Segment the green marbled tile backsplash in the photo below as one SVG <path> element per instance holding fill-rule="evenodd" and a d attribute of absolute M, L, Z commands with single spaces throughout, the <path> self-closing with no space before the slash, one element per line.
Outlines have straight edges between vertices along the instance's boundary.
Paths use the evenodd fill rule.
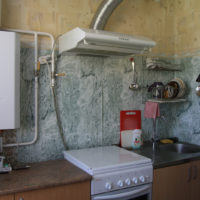
<path fill-rule="evenodd" d="M 129 90 L 129 86 L 133 79 L 132 68 L 129 57 L 115 58 L 92 57 L 86 56 L 71 56 L 63 55 L 58 58 L 56 65 L 56 72 L 66 72 L 67 77 L 58 77 L 56 83 L 56 88 L 57 98 L 65 139 L 69 149 L 73 149 L 105 145 L 118 144 L 120 137 L 119 125 L 120 110 L 127 110 L 136 109 L 142 110 L 142 122 L 143 136 L 145 140 L 150 140 L 152 131 L 152 120 L 143 118 L 144 104 L 147 99 L 147 90 L 146 86 L 151 84 L 155 81 L 161 81 L 165 84 L 176 76 L 182 78 L 186 83 L 188 88 L 187 97 L 188 101 L 184 103 L 161 105 L 161 114 L 165 119 L 158 119 L 158 137 L 178 136 L 181 140 L 200 144 L 200 98 L 195 95 L 194 91 L 197 84 L 195 81 L 200 71 L 200 57 L 194 57 L 171 60 L 165 59 L 170 62 L 181 64 L 182 72 L 151 71 L 145 70 L 145 56 L 134 56 L 137 73 L 138 84 L 142 87 L 136 91 Z M 64 149 L 61 138 L 58 131 L 53 101 L 49 84 L 50 83 L 47 66 L 42 64 L 40 73 L 39 124 L 39 136 L 38 140 L 34 145 L 17 148 L 17 156 L 16 160 L 24 162 L 34 162 L 52 159 L 63 158 L 62 152 Z M 33 57 L 34 53 L 33 49 L 25 48 L 21 50 L 21 128 L 12 134 L 16 134 L 17 141 L 28 141 L 32 139 L 34 134 L 34 65 Z M 45 55 L 46 51 L 41 51 L 39 55 Z"/>

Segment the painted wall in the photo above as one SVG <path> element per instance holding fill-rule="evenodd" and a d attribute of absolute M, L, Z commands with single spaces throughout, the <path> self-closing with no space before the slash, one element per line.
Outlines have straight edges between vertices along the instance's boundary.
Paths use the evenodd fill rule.
<path fill-rule="evenodd" d="M 200 27 L 198 26 L 200 14 L 200 4 L 199 0 L 129 0 L 124 0 L 117 8 L 109 19 L 105 29 L 129 34 L 146 36 L 156 41 L 157 45 L 153 50 L 154 53 L 161 55 L 181 54 L 185 52 L 194 52 L 200 49 L 200 40 L 199 36 L 200 32 Z M 101 2 L 101 0 L 58 0 L 60 1 L 52 0 L 28 0 L 3 0 L 2 23 L 2 27 L 7 28 L 11 28 L 49 32 L 56 37 L 61 34 L 78 26 L 88 28 L 93 16 Z"/>
<path fill-rule="evenodd" d="M 78 26 L 88 28 L 95 13 L 102 0 L 41 0 L 3 0 L 3 7 L 2 26 L 6 28 L 12 28 L 48 32 L 54 35 L 55 37 Z M 156 41 L 158 44 L 152 52 L 162 54 L 170 54 L 174 52 L 174 39 L 173 35 L 174 27 L 174 1 L 172 0 L 165 1 L 165 0 L 158 1 L 152 0 L 124 0 L 115 11 L 109 20 L 105 29 L 107 30 L 120 32 L 128 34 L 146 36 Z"/>
<path fill-rule="evenodd" d="M 199 20 L 200 16 L 200 1 L 198 0 L 176 0 L 175 7 L 174 23 L 175 25 L 175 32 L 174 36 L 175 40 L 175 54 L 176 54 L 183 56 L 185 55 L 183 54 L 192 55 L 198 52 L 200 48 L 200 36 L 199 38 L 200 32 Z"/>

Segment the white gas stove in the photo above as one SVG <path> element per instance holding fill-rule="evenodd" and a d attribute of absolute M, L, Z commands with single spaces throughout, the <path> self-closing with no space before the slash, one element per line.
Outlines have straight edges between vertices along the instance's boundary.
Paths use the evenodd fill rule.
<path fill-rule="evenodd" d="M 128 199 L 136 199 L 132 197 L 138 197 L 137 194 L 147 196 L 143 199 L 151 199 L 151 188 L 153 169 L 151 159 L 145 157 L 137 154 L 133 152 L 120 148 L 116 146 L 107 146 L 103 147 L 99 147 L 84 149 L 76 150 L 64 151 L 64 157 L 69 161 L 86 172 L 92 175 L 91 187 L 91 191 L 92 199 Z M 126 191 L 126 194 L 130 194 L 131 191 L 132 196 L 127 196 L 122 195 L 123 191 Z M 133 196 L 133 191 L 136 196 Z"/>

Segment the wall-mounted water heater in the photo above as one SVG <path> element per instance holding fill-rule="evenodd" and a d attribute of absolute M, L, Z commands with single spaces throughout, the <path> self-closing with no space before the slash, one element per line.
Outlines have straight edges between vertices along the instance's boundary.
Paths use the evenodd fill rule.
<path fill-rule="evenodd" d="M 17 34 L 13 32 L 0 31 L 0 130 L 11 129 L 15 129 L 20 127 L 20 36 Z"/>

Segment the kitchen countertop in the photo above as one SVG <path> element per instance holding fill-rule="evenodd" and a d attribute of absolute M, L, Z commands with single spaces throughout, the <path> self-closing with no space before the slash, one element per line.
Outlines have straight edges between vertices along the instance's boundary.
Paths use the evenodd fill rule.
<path fill-rule="evenodd" d="M 8 174 L 0 174 L 0 195 L 12 194 L 13 193 L 22 192 L 37 189 L 41 189 L 49 187 L 53 187 L 63 185 L 81 182 L 91 180 L 92 177 L 80 169 L 76 167 L 67 161 L 65 160 L 55 160 L 53 161 L 49 161 L 37 163 L 30 164 L 31 167 L 28 169 L 14 170 Z"/>
<path fill-rule="evenodd" d="M 49 161 L 37 163 L 30 164 L 31 167 L 28 169 L 18 170 L 14 170 L 8 174 L 0 174 L 0 195 L 4 195 L 33 190 L 70 184 L 86 181 L 92 180 L 92 177 L 66 160 L 55 160 L 53 161 Z M 134 152 L 152 159 L 153 161 L 153 165 L 154 169 L 159 168 L 180 164 L 196 159 L 200 159 L 200 152 L 196 153 L 179 153 L 161 150 L 157 147 L 155 152 L 153 152 L 152 147 L 152 143 L 148 142 L 143 144 L 141 148 L 137 150 L 133 150 Z"/>
<path fill-rule="evenodd" d="M 180 164 L 193 160 L 200 159 L 200 152 L 196 153 L 180 153 L 163 150 L 159 149 L 159 145 L 159 144 L 157 144 L 155 152 L 153 152 L 152 143 L 150 142 L 146 142 L 148 143 L 144 143 L 141 148 L 137 150 L 133 150 L 134 152 L 152 159 L 154 169 L 159 168 L 166 167 L 174 165 Z M 161 144 L 160 145 L 164 145 L 165 144 Z"/>

